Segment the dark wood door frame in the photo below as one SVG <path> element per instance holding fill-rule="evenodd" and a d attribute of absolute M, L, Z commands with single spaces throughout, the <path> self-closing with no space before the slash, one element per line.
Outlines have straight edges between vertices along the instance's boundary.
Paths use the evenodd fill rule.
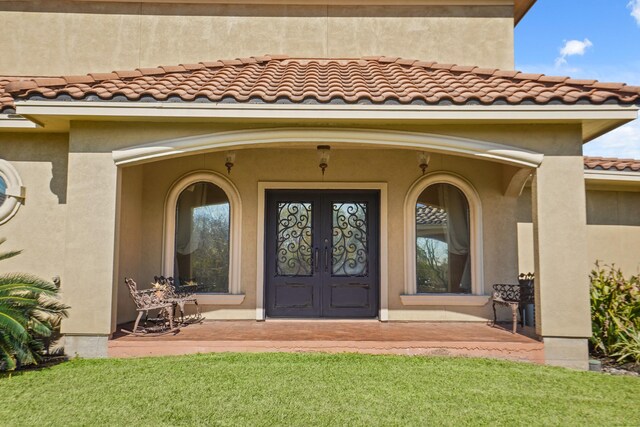
<path fill-rule="evenodd" d="M 380 303 L 380 192 L 376 190 L 267 190 L 265 208 L 265 278 L 264 283 L 266 315 L 270 317 L 351 318 L 372 318 L 377 317 Z"/>

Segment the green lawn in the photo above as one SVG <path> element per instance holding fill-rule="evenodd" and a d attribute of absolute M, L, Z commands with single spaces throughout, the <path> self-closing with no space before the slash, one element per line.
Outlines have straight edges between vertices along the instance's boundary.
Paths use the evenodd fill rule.
<path fill-rule="evenodd" d="M 234 425 L 260 426 L 283 425 L 483 425 L 638 425 L 640 421 L 640 379 L 631 377 L 615 377 L 594 373 L 480 359 L 353 355 L 299 354 L 210 354 L 175 357 L 134 359 L 76 360 L 46 369 L 15 374 L 11 377 L 0 378 L 0 424 L 4 426 L 23 425 Z"/>

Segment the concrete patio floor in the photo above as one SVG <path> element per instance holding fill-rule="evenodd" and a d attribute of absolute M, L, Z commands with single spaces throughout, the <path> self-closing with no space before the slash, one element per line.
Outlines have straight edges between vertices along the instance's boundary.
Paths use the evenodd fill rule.
<path fill-rule="evenodd" d="M 511 325 L 492 326 L 482 323 L 393 322 L 384 323 L 373 320 L 268 320 L 264 322 L 248 321 L 207 321 L 182 327 L 178 332 L 159 336 L 133 336 L 124 334 L 119 330 L 109 342 L 109 357 L 131 357 L 177 355 L 216 352 L 322 352 L 339 353 L 344 352 L 378 354 L 464 356 L 471 357 L 485 357 L 539 363 L 544 362 L 544 347 L 542 342 L 536 339 L 530 328 L 519 328 L 518 333 L 513 335 L 507 328 Z"/>

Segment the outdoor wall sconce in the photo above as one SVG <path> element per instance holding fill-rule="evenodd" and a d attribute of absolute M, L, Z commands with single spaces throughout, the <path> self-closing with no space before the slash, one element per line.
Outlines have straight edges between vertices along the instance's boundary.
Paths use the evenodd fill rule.
<path fill-rule="evenodd" d="M 419 152 L 418 155 L 418 163 L 423 175 L 425 174 L 429 164 L 430 159 L 430 155 L 424 152 Z"/>
<path fill-rule="evenodd" d="M 226 153 L 226 161 L 225 165 L 229 175 L 231 172 L 231 170 L 235 163 L 236 154 L 234 151 L 230 151 Z"/>
<path fill-rule="evenodd" d="M 317 150 L 319 162 L 319 167 L 321 168 L 323 176 L 325 174 L 325 170 L 328 166 L 329 159 L 330 155 L 330 146 L 326 145 L 319 145 L 318 147 L 317 145 Z"/>

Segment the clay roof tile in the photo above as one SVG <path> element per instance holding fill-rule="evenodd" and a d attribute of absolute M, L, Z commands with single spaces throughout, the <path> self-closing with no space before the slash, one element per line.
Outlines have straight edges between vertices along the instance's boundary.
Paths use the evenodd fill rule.
<path fill-rule="evenodd" d="M 166 73 L 162 68 L 158 67 L 156 68 L 139 68 L 136 70 L 142 74 L 142 75 L 146 76 L 150 76 L 161 75 Z"/>
<path fill-rule="evenodd" d="M 121 71 L 114 71 L 115 74 L 117 74 L 118 78 L 123 79 L 133 78 L 142 76 L 142 72 L 135 70 L 125 70 Z"/>

